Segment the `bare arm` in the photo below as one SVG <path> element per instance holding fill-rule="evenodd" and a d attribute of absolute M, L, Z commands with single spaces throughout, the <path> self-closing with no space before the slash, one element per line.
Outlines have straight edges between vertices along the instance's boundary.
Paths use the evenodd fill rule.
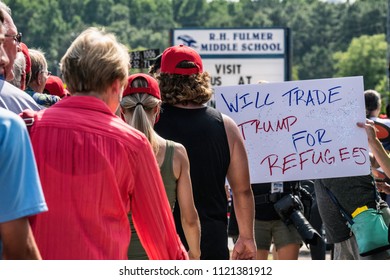
<path fill-rule="evenodd" d="M 185 147 L 177 143 L 175 144 L 174 163 L 174 169 L 176 178 L 178 178 L 177 183 L 177 196 L 181 212 L 181 220 L 183 228 L 189 248 L 189 259 L 200 259 L 200 223 L 197 211 L 194 204 L 191 180 L 190 175 L 190 168 L 188 156 Z"/>
<path fill-rule="evenodd" d="M 134 182 L 136 182 L 131 198 L 132 202 L 131 206 L 133 222 L 140 238 L 142 244 L 149 258 L 153 260 L 175 260 L 188 259 L 188 255 L 177 234 L 173 217 L 161 176 L 158 165 L 148 140 L 144 138 L 144 146 L 140 149 L 136 160 L 137 164 L 134 167 Z"/>
<path fill-rule="evenodd" d="M 232 259 L 256 259 L 256 247 L 254 239 L 254 200 L 252 191 L 250 185 L 249 170 L 248 161 L 243 139 L 237 126 L 232 119 L 224 115 L 224 122 L 229 144 L 230 152 L 230 163 L 227 175 L 227 178 L 232 189 L 233 195 L 233 201 L 239 229 L 239 237 L 233 249 Z"/>
<path fill-rule="evenodd" d="M 29 222 L 27 217 L 17 219 L 8 222 L 0 223 L 0 235 L 2 240 L 3 246 L 3 255 L 4 259 L 17 259 L 34 260 L 41 259 L 41 257 L 31 230 Z"/>
<path fill-rule="evenodd" d="M 376 131 L 375 129 L 374 122 L 370 120 L 367 120 L 366 123 L 357 123 L 358 126 L 364 128 L 366 132 L 368 137 L 368 141 L 371 151 L 372 152 L 374 156 L 376 161 L 383 170 L 388 177 L 390 177 L 390 158 L 388 154 L 379 140 L 376 135 Z"/>

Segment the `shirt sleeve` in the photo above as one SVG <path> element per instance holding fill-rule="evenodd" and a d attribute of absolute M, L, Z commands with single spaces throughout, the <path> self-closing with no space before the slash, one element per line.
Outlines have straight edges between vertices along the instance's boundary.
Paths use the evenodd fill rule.
<path fill-rule="evenodd" d="M 60 100 L 61 100 L 59 96 L 41 93 L 34 93 L 33 97 L 36 102 L 40 105 L 42 105 L 46 107 L 51 107 L 49 106 L 53 105 Z"/>
<path fill-rule="evenodd" d="M 148 141 L 144 148 L 140 150 L 134 172 L 136 185 L 134 189 L 132 200 L 132 212 L 134 224 L 140 238 L 142 244 L 149 258 L 153 260 L 177 260 L 188 259 L 188 255 L 177 234 L 172 214 L 157 163 Z"/>
<path fill-rule="evenodd" d="M 0 222 L 5 222 L 27 216 L 30 216 L 47 210 L 43 194 L 33 151 L 26 127 L 22 119 L 17 115 L 5 110 L 1 110 L 0 113 L 0 204 Z"/>

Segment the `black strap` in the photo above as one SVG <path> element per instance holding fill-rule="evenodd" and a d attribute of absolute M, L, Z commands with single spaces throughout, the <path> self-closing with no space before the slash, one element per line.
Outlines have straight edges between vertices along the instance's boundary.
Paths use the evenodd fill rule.
<path fill-rule="evenodd" d="M 338 207 L 341 214 L 348 222 L 351 225 L 355 224 L 354 223 L 352 219 L 352 216 L 348 214 L 331 191 L 326 187 L 325 188 L 327 192 L 334 204 Z"/>
<path fill-rule="evenodd" d="M 326 190 L 331 199 L 337 207 L 338 207 L 341 214 L 348 222 L 351 226 L 352 225 L 354 224 L 352 216 L 348 214 L 331 191 L 326 187 L 325 188 Z M 377 209 L 379 212 L 379 194 L 376 186 L 375 181 L 373 181 L 374 199 L 377 205 Z M 390 230 L 389 233 L 390 235 Z"/>

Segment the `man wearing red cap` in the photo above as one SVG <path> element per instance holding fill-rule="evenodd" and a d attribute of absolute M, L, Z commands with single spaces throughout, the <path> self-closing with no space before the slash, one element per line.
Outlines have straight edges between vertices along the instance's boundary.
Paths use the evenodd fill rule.
<path fill-rule="evenodd" d="M 16 54 L 20 51 L 20 44 L 22 36 L 20 32 L 19 34 L 11 16 L 11 12 L 10 8 L 0 1 L 0 8 L 3 12 L 4 16 L 4 26 L 6 31 L 4 45 L 4 49 L 8 57 L 10 62 L 5 68 L 5 73 L 1 76 L 0 81 L 0 107 L 4 108 L 19 114 L 25 109 L 39 110 L 42 108 L 35 102 L 33 98 L 26 93 L 5 81 L 10 81 L 14 79 L 13 65 L 16 58 Z"/>
<path fill-rule="evenodd" d="M 256 259 L 256 246 L 254 240 L 253 224 L 254 218 L 254 200 L 250 185 L 248 161 L 243 140 L 237 126 L 232 119 L 213 108 L 204 105 L 210 100 L 212 93 L 209 74 L 203 71 L 202 59 L 194 49 L 181 45 L 167 48 L 162 55 L 161 72 L 159 77 L 162 99 L 164 103 L 159 121 L 155 126 L 156 131 L 163 137 L 183 144 L 187 150 L 190 162 L 190 168 L 194 199 L 201 223 L 201 259 L 229 259 L 227 228 L 227 199 L 225 189 L 225 179 L 227 178 L 232 189 L 240 235 L 232 253 L 232 259 Z"/>
<path fill-rule="evenodd" d="M 61 98 L 62 98 L 69 94 L 66 90 L 65 91 L 64 85 L 60 77 L 54 75 L 50 75 L 46 81 L 45 87 L 44 89 L 44 93 L 52 95 L 55 95 Z"/>

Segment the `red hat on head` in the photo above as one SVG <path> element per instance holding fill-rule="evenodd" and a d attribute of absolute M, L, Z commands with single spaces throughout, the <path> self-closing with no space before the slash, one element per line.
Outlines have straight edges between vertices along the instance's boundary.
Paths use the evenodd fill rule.
<path fill-rule="evenodd" d="M 174 74 L 186 75 L 190 75 L 204 72 L 203 71 L 203 66 L 202 61 L 200 56 L 194 49 L 187 46 L 181 45 L 170 47 L 163 52 L 161 63 L 161 73 Z M 177 68 L 177 65 L 183 61 L 189 61 L 195 63 L 196 68 Z"/>
<path fill-rule="evenodd" d="M 26 69 L 25 67 L 26 74 L 31 72 L 31 60 L 29 54 L 28 47 L 22 42 L 21 41 L 20 46 L 21 50 L 25 57 L 26 63 Z"/>
<path fill-rule="evenodd" d="M 123 93 L 123 97 L 133 94 L 138 93 L 146 93 L 151 95 L 161 100 L 161 96 L 159 86 L 157 80 L 151 76 L 147 74 L 141 73 L 137 73 L 139 74 L 134 74 L 129 76 L 128 79 L 128 83 Z M 144 78 L 147 82 L 148 86 L 146 87 L 131 87 L 132 82 L 137 78 Z"/>
<path fill-rule="evenodd" d="M 47 78 L 46 84 L 44 90 L 48 92 L 49 94 L 58 96 L 61 98 L 63 98 L 66 94 L 62 80 L 57 76 L 51 75 Z"/>

